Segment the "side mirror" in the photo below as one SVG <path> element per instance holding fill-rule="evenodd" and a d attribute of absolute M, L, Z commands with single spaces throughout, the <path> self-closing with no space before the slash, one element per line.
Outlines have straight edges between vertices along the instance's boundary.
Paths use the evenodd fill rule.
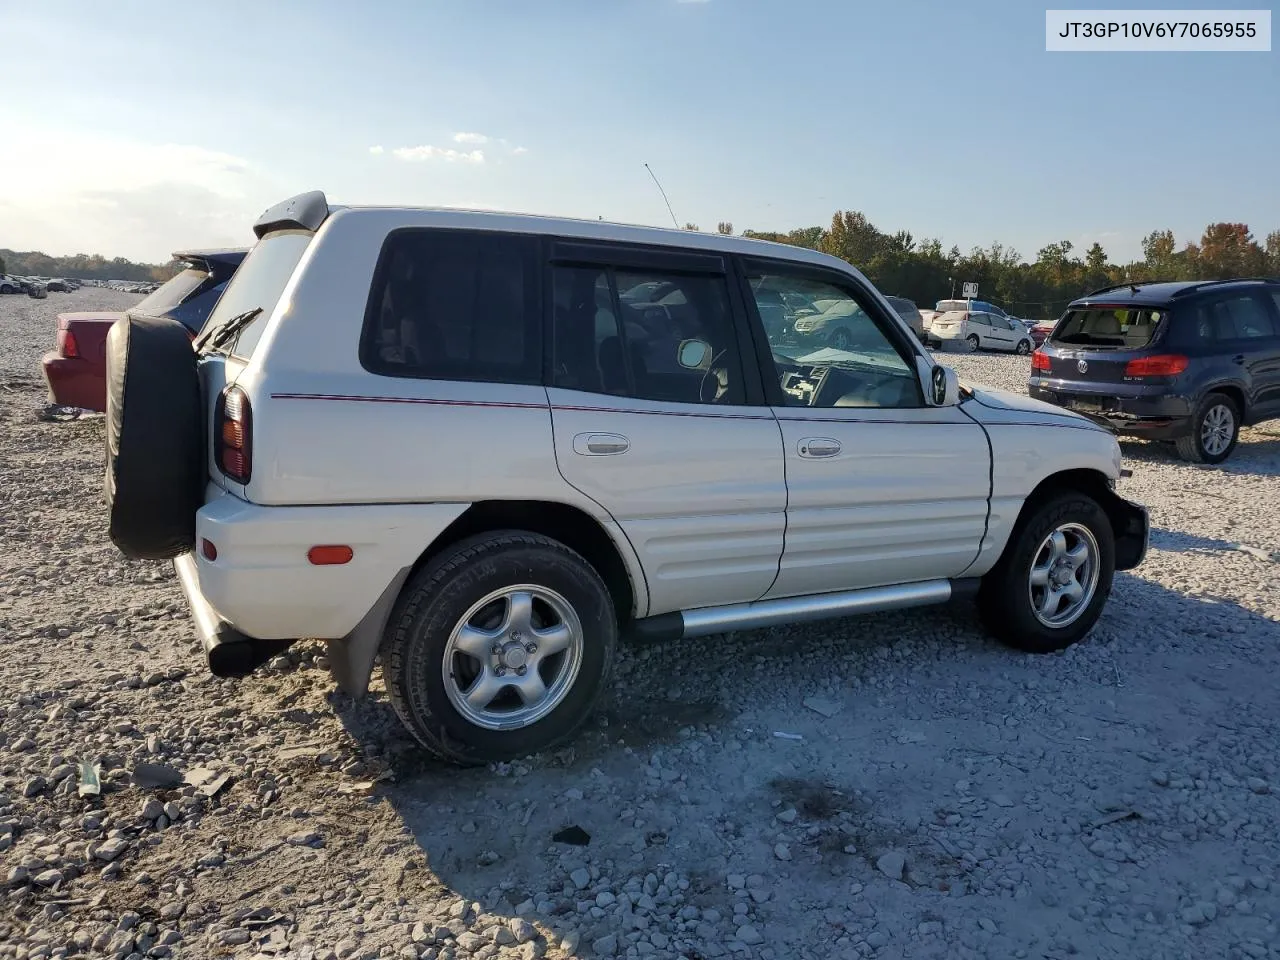
<path fill-rule="evenodd" d="M 959 388 L 958 375 L 954 369 L 940 365 L 934 365 L 930 374 L 929 395 L 930 405 L 937 406 L 951 406 L 959 403 Z"/>
<path fill-rule="evenodd" d="M 705 341 L 694 339 L 680 341 L 677 353 L 678 362 L 682 367 L 692 370 L 704 370 L 709 367 L 712 357 L 712 349 L 710 344 Z"/>

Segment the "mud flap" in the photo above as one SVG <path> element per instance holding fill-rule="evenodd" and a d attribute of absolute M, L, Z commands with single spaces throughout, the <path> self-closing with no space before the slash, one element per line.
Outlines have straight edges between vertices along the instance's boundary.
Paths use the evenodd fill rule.
<path fill-rule="evenodd" d="M 404 567 L 396 575 L 369 611 L 349 634 L 340 639 L 326 641 L 327 653 L 331 674 L 341 690 L 354 698 L 360 698 L 367 692 L 373 668 L 387 622 L 412 567 Z"/>

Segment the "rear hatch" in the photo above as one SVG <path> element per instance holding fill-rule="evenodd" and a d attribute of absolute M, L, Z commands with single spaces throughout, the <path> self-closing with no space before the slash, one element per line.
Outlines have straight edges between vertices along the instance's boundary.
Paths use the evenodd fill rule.
<path fill-rule="evenodd" d="M 1067 311 L 1047 339 L 1042 352 L 1048 357 L 1048 368 L 1040 367 L 1038 372 L 1053 379 L 1101 384 L 1123 384 L 1133 379 L 1125 373 L 1130 361 L 1151 355 L 1151 349 L 1163 336 L 1167 321 L 1167 312 L 1162 308 L 1102 305 L 1092 305 Z"/>

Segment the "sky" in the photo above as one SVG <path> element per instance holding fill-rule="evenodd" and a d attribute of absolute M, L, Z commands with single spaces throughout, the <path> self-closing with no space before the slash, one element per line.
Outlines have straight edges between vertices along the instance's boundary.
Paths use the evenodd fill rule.
<path fill-rule="evenodd" d="M 1153 229 L 1173 229 L 1180 245 L 1214 221 L 1246 222 L 1258 238 L 1280 227 L 1280 44 L 1269 53 L 1048 53 L 1043 4 L 991 0 L 858 3 L 844 0 L 227 0 L 207 6 L 145 0 L 0 0 L 0 247 L 60 254 L 87 252 L 159 263 L 179 248 L 251 243 L 251 223 L 264 208 L 296 193 L 321 188 L 333 203 L 465 206 L 670 226 L 671 217 L 644 164 L 660 179 L 679 223 L 773 231 L 828 223 L 837 209 L 861 210 L 877 227 L 968 248 L 997 241 L 1031 259 L 1048 242 L 1101 243 L 1116 262 L 1141 257 L 1141 238 Z"/>

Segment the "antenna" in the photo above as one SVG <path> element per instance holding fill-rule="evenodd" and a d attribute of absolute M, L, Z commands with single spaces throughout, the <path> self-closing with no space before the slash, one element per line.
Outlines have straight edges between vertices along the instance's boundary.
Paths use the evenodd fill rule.
<path fill-rule="evenodd" d="M 644 165 L 657 186 L 663 198 L 676 229 L 680 228 L 679 223 L 672 209 L 666 194 L 656 176 L 651 169 L 649 164 L 645 161 Z"/>

